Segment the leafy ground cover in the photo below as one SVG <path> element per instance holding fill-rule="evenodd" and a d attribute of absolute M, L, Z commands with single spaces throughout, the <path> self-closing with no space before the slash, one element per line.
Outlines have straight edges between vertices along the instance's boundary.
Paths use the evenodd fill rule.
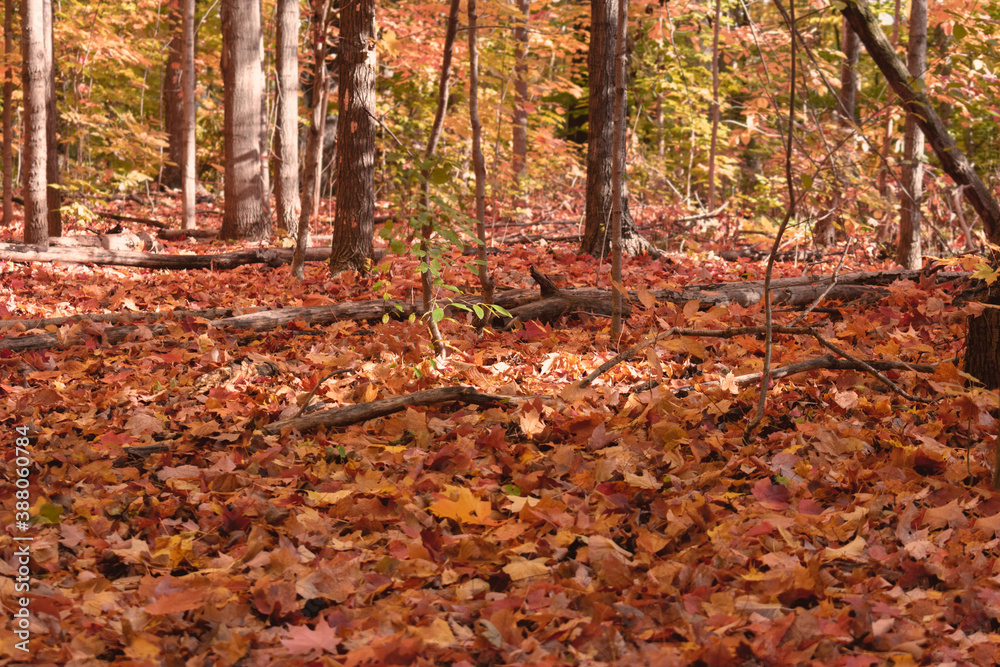
<path fill-rule="evenodd" d="M 605 320 L 589 316 L 480 335 L 460 320 L 441 324 L 452 349 L 447 363 L 433 364 L 425 328 L 416 322 L 342 322 L 314 329 L 301 323 L 269 332 L 213 329 L 196 319 L 175 323 L 168 337 L 142 329 L 119 346 L 102 346 L 97 328 L 85 343 L 0 357 L 0 411 L 7 433 L 29 426 L 34 465 L 30 663 L 69 665 L 365 665 L 532 664 L 756 665 L 993 664 L 1000 660 L 1000 501 L 989 488 L 996 436 L 996 394 L 972 389 L 955 366 L 965 329 L 953 286 L 896 282 L 885 299 L 808 316 L 827 336 L 859 357 L 939 364 L 935 373 L 888 372 L 901 388 L 934 403 L 912 403 L 856 371 L 814 371 L 773 382 L 762 427 L 747 445 L 742 439 L 758 390 L 709 382 L 761 370 L 764 348 L 758 337 L 664 339 L 647 354 L 617 366 L 585 390 L 572 385 L 623 347 L 675 325 L 714 328 L 761 323 L 761 307 L 634 306 L 625 339 L 612 345 Z M 397 258 L 384 275 L 330 277 L 324 265 L 308 265 L 306 282 L 295 283 L 286 267 L 180 272 L 43 264 L 1 266 L 0 311 L 4 320 L 85 313 L 229 307 L 245 310 L 368 299 L 380 278 L 394 297 L 420 299 L 413 260 Z M 331 408 L 455 384 L 514 398 L 498 407 L 437 404 L 338 429 L 264 435 L 262 427 L 298 412 L 305 397 Z M 761 277 L 763 262 L 721 262 L 705 242 L 693 252 L 626 261 L 626 286 L 652 289 Z M 576 254 L 570 240 L 533 246 L 510 243 L 492 258 L 500 287 L 530 287 L 530 264 L 572 286 L 592 285 L 608 268 Z M 812 338 L 777 337 L 773 363 L 779 366 L 825 354 Z M 3 536 L 5 599 L 15 598 L 11 536 Z M 863 249 L 849 252 L 846 270 L 889 268 Z M 14 486 L 10 474 L 0 487 L 4 526 L 14 523 Z M 12 631 L 2 629 L 4 665 L 25 661 Z M 778 264 L 777 275 L 830 272 L 837 258 L 825 265 Z M 455 252 L 444 278 L 453 284 L 472 284 Z M 221 246 L 167 241 L 170 252 L 217 252 Z M 167 441 L 167 451 L 136 458 L 125 447 Z M 567 234 L 566 228 L 526 228 L 523 233 Z"/>

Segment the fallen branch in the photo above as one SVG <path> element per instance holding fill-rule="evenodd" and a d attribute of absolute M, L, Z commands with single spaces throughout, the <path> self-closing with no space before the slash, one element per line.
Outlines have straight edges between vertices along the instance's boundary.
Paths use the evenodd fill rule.
<path fill-rule="evenodd" d="M 303 416 L 278 421 L 263 428 L 265 434 L 274 435 L 291 428 L 301 432 L 320 427 L 340 427 L 362 422 L 401 411 L 410 406 L 424 406 L 438 403 L 455 402 L 474 404 L 486 406 L 496 406 L 509 403 L 513 398 L 486 394 L 467 386 L 458 386 L 425 390 L 406 395 L 377 400 L 365 403 L 314 412 Z"/>
<path fill-rule="evenodd" d="M 816 370 L 865 370 L 862 366 L 846 359 L 839 359 L 830 354 L 826 354 L 819 357 L 794 363 L 772 370 L 769 376 L 773 379 L 778 379 Z M 883 360 L 873 360 L 866 363 L 879 371 L 900 370 L 906 370 L 922 373 L 934 373 L 940 364 L 912 364 L 904 362 Z M 738 386 L 745 386 L 759 382 L 762 372 L 754 372 L 733 377 L 733 382 Z M 718 386 L 722 384 L 722 380 L 712 380 L 691 385 L 670 388 L 671 392 L 675 393 L 713 386 Z M 652 381 L 633 388 L 633 392 L 647 391 L 661 384 L 657 381 Z"/>
<path fill-rule="evenodd" d="M 765 326 L 750 326 L 748 327 L 732 327 L 720 330 L 702 329 L 689 329 L 673 327 L 655 336 L 646 339 L 610 359 L 585 377 L 579 384 L 579 388 L 586 388 L 601 375 L 622 362 L 630 358 L 640 351 L 662 339 L 675 335 L 701 337 L 730 338 L 741 335 L 759 335 L 766 332 Z M 887 377 L 871 363 L 857 358 L 830 342 L 812 327 L 793 327 L 773 325 L 772 332 L 787 335 L 807 335 L 815 338 L 818 342 L 849 362 L 855 367 L 872 375 L 895 392 L 912 402 L 933 403 L 935 399 L 926 399 L 909 394 Z M 914 365 L 906 364 L 907 369 Z"/>

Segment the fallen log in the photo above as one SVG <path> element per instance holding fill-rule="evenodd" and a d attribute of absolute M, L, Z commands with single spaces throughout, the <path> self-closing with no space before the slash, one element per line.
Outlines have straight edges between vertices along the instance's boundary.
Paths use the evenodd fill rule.
<path fill-rule="evenodd" d="M 292 262 L 292 249 L 264 248 L 209 255 L 182 255 L 116 251 L 93 248 L 68 248 L 48 249 L 22 244 L 0 244 L 0 261 L 25 262 L 63 262 L 98 265 L 108 265 L 171 270 L 195 270 L 199 269 L 226 270 L 249 264 L 265 264 L 273 268 Z M 324 261 L 330 257 L 331 248 L 308 248 L 306 256 L 306 261 Z"/>
<path fill-rule="evenodd" d="M 12 328 L 18 331 L 25 331 L 35 329 L 43 329 L 49 326 L 59 327 L 68 324 L 89 321 L 113 324 L 130 323 L 139 321 L 154 322 L 160 319 L 172 319 L 201 318 L 210 320 L 231 317 L 234 313 L 232 308 L 211 308 L 200 310 L 186 310 L 134 312 L 116 313 L 90 313 L 59 317 L 10 320 L 0 321 L 0 328 Z"/>
<path fill-rule="evenodd" d="M 400 319 L 423 315 L 421 305 L 398 300 L 376 299 L 365 301 L 309 307 L 293 307 L 212 318 L 209 323 L 212 327 L 268 331 L 299 320 L 310 326 L 321 326 L 340 320 L 375 321 L 387 316 Z M 550 322 L 573 312 L 610 313 L 610 291 L 593 288 L 556 288 L 546 276 L 536 271 L 543 294 L 527 289 L 503 290 L 496 293 L 494 301 L 522 322 L 540 318 Z M 856 273 L 839 276 L 837 285 L 830 286 L 831 276 L 806 276 L 772 281 L 774 305 L 807 306 L 828 289 L 825 299 L 846 302 L 868 295 L 882 295 L 876 286 L 865 287 L 862 282 L 890 284 L 897 279 L 920 279 L 918 271 L 894 271 L 879 273 Z M 81 325 L 59 333 L 33 334 L 0 340 L 0 348 L 16 352 L 76 344 L 85 336 L 98 336 L 108 344 L 118 344 L 139 327 L 133 325 L 99 328 L 87 320 L 128 321 L 125 317 L 117 320 L 108 314 L 75 316 Z M 658 299 L 681 304 L 694 300 L 703 308 L 735 302 L 745 306 L 760 302 L 763 287 L 760 281 L 689 286 L 681 290 L 656 290 L 651 293 Z M 934 276 L 939 282 L 969 278 L 968 272 L 939 272 Z M 478 295 L 457 298 L 453 303 L 469 306 L 480 303 Z M 147 329 L 155 336 L 168 332 L 164 324 L 150 324 Z M 75 318 L 70 318 L 53 324 L 66 324 Z M 12 325 L 8 322 L 0 322 L 0 328 Z M 629 298 L 638 298 L 633 291 Z"/>

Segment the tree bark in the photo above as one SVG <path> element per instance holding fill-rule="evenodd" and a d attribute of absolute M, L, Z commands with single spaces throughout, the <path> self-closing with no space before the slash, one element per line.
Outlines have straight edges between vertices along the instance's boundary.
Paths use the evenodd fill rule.
<path fill-rule="evenodd" d="M 337 149 L 337 202 L 330 265 L 334 275 L 344 269 L 366 271 L 373 254 L 374 206 L 375 73 L 376 69 L 375 0 L 360 0 L 343 6 L 341 12 L 341 35 L 339 55 L 340 79 Z"/>
<path fill-rule="evenodd" d="M 845 0 L 842 12 L 859 36 L 878 67 L 897 96 L 902 107 L 915 118 L 944 169 L 957 184 L 969 186 L 964 190 L 966 198 L 982 220 L 987 237 L 994 243 L 1000 243 L 1000 206 L 948 132 L 926 94 L 909 83 L 909 74 L 878 24 L 878 19 L 865 0 Z"/>
<path fill-rule="evenodd" d="M 184 146 L 184 122 L 185 122 L 182 78 L 184 65 L 184 31 L 182 3 L 187 0 L 168 0 L 168 9 L 167 22 L 170 38 L 164 63 L 164 72 L 162 86 L 163 121 L 168 142 L 167 159 L 160 170 L 160 184 L 172 189 L 182 188 L 182 173 L 181 168 Z"/>
<path fill-rule="evenodd" d="M 196 225 L 196 208 L 197 170 L 196 140 L 195 71 L 194 57 L 195 53 L 195 0 L 182 0 L 182 58 L 181 56 L 183 106 L 182 111 L 182 149 L 181 153 L 182 197 L 182 229 L 193 230 Z"/>
<path fill-rule="evenodd" d="M 987 297 L 983 302 L 997 307 L 984 309 L 981 315 L 969 318 L 964 363 L 965 371 L 980 380 L 987 389 L 1000 389 L 1000 283 L 994 283 L 988 290 Z"/>
<path fill-rule="evenodd" d="M 298 0 L 278 0 L 277 11 L 276 42 L 277 94 L 278 99 L 275 161 L 278 169 L 275 184 L 278 228 L 296 234 L 301 208 L 299 189 L 298 136 L 298 54 L 299 8 Z"/>
<path fill-rule="evenodd" d="M 579 253 L 602 257 L 610 251 L 610 227 L 612 208 L 612 131 L 622 132 L 621 143 L 625 144 L 627 123 L 616 129 L 613 122 L 614 68 L 614 41 L 617 29 L 617 0 L 591 0 L 591 25 L 588 55 L 589 93 L 588 112 L 589 126 L 588 141 L 586 207 L 585 227 Z M 623 252 L 631 255 L 653 251 L 652 245 L 640 235 L 629 211 L 627 187 L 622 188 L 622 234 Z"/>
<path fill-rule="evenodd" d="M 3 225 L 8 228 L 13 227 L 13 68 L 10 64 L 14 56 L 13 29 L 14 0 L 5 0 L 4 35 L 4 51 L 5 59 L 3 93 L 3 138 L 2 157 L 3 179 Z"/>
<path fill-rule="evenodd" d="M 627 12 L 628 0 L 618 0 L 618 15 L 615 52 L 615 91 L 613 111 L 613 119 L 615 130 L 613 134 L 612 195 L 613 202 L 611 251 L 612 255 L 611 277 L 612 285 L 611 295 L 612 315 L 610 331 L 611 345 L 615 346 L 622 333 L 623 307 L 623 296 L 619 288 L 622 280 L 622 246 L 623 200 L 622 193 L 624 186 L 627 148 L 624 141 L 626 133 L 618 130 L 625 127 L 625 113 L 628 59 L 626 51 L 627 39 Z M 715 100 L 714 111 L 717 124 L 718 110 L 718 69 L 717 52 L 719 8 L 720 0 L 716 0 L 716 21 Z M 714 183 L 710 191 L 714 194 Z"/>
<path fill-rule="evenodd" d="M 851 126 L 855 121 L 858 89 L 857 66 L 859 61 L 861 43 L 856 32 L 851 28 L 848 21 L 845 17 L 842 21 L 842 49 L 845 56 L 841 63 L 839 102 L 838 112 L 841 126 Z"/>
<path fill-rule="evenodd" d="M 224 139 L 225 143 L 224 210 L 220 238 L 259 241 L 266 239 L 270 233 L 270 221 L 265 203 L 260 159 L 261 115 L 261 97 L 264 85 L 260 53 L 262 35 L 261 28 L 260 0 L 225 0 L 222 4 L 223 49 L 222 66 L 224 85 Z"/>
<path fill-rule="evenodd" d="M 47 155 L 46 164 L 48 233 L 50 237 L 62 236 L 62 223 L 61 210 L 62 202 L 58 157 L 59 153 L 58 138 L 58 115 L 55 92 L 55 66 L 53 46 L 54 32 L 52 0 L 44 0 L 45 42 L 45 53 L 47 74 L 46 83 L 46 145 Z"/>
<path fill-rule="evenodd" d="M 921 211 L 923 178 L 924 136 L 912 111 L 906 115 L 904 134 L 904 151 L 902 181 L 903 189 L 900 193 L 900 227 L 897 248 L 897 262 L 906 269 L 918 270 L 922 264 L 921 226 L 922 215 Z M 911 81 L 923 83 L 927 63 L 927 0 L 911 0 L 907 54 L 907 64 Z"/>
<path fill-rule="evenodd" d="M 48 242 L 47 187 L 47 141 L 46 118 L 47 113 L 46 86 L 50 77 L 46 67 L 45 48 L 44 0 L 22 0 L 22 87 L 24 103 L 24 120 L 22 161 L 24 212 L 24 242 L 45 246 Z"/>

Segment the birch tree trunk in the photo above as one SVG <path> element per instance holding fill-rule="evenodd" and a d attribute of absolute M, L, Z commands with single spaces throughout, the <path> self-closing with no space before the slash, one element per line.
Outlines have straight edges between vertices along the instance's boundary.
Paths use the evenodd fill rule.
<path fill-rule="evenodd" d="M 47 143 L 46 120 L 47 111 L 46 88 L 50 76 L 46 66 L 45 45 L 44 0 L 21 0 L 22 84 L 24 111 L 24 126 L 22 134 L 22 167 L 24 210 L 24 242 L 30 244 L 48 246 L 47 183 Z"/>

